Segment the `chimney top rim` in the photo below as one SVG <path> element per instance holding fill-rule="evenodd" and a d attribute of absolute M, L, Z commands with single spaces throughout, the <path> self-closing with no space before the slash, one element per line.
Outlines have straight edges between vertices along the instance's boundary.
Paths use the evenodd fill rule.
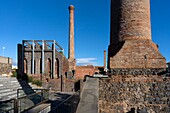
<path fill-rule="evenodd" d="M 74 10 L 74 6 L 72 5 L 70 5 L 69 8 L 69 10 Z"/>

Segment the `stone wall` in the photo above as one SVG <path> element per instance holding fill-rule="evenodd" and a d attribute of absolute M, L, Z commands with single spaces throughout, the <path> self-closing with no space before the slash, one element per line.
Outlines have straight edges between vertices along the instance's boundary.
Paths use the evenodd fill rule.
<path fill-rule="evenodd" d="M 10 73 L 12 70 L 12 59 L 8 57 L 4 57 L 0 56 L 0 75 L 5 74 L 10 74 Z"/>
<path fill-rule="evenodd" d="M 151 113 L 169 113 L 170 109 L 170 79 L 169 77 L 165 77 L 154 75 L 145 75 L 147 76 L 135 75 L 122 76 L 116 75 L 118 76 L 111 76 L 111 78 L 107 79 L 101 79 L 99 83 L 99 103 L 100 113 Z"/>
<path fill-rule="evenodd" d="M 12 70 L 12 64 L 4 63 L 0 63 L 0 75 L 5 74 L 10 74 L 10 73 Z"/>
<path fill-rule="evenodd" d="M 86 66 L 76 66 L 76 79 L 84 79 L 85 75 L 90 75 L 90 76 L 94 75 L 95 72 L 99 73 L 104 71 L 104 66 L 98 66 L 88 65 Z"/>
<path fill-rule="evenodd" d="M 12 59 L 8 57 L 4 57 L 0 56 L 0 63 L 11 64 L 12 64 Z"/>

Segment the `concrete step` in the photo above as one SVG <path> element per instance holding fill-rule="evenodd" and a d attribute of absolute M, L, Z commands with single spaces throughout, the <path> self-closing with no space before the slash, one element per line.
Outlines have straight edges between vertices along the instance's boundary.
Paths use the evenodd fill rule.
<path fill-rule="evenodd" d="M 32 88 L 35 89 L 33 88 L 38 89 L 40 89 L 40 87 L 35 86 L 37 85 L 32 85 L 30 82 L 29 84 L 25 81 L 20 81 L 19 79 L 19 81 L 14 77 L 4 77 L 0 76 L 0 100 L 4 100 L 14 98 L 18 97 L 17 96 L 17 89 L 24 89 L 24 91 L 20 90 L 19 95 L 19 97 L 28 95 L 29 94 L 35 93 L 32 89 Z"/>
<path fill-rule="evenodd" d="M 17 98 L 17 91 L 11 91 L 13 92 L 9 92 L 2 94 L 0 94 L 1 96 L 0 95 L 0 100 L 8 100 L 13 98 Z M 24 95 L 25 97 L 25 94 L 21 93 L 20 94 L 20 95 Z"/>
<path fill-rule="evenodd" d="M 22 88 L 21 86 L 17 85 L 18 86 L 14 85 L 9 85 L 11 86 L 5 86 L 1 87 L 3 86 L 0 87 L 0 91 L 3 90 L 7 89 L 11 89 L 16 90 Z"/>
<path fill-rule="evenodd" d="M 0 100 L 8 100 L 13 98 L 17 98 L 17 92 L 15 91 L 11 91 L 13 92 L 9 92 L 4 94 L 0 94 L 1 96 L 0 95 Z"/>
<path fill-rule="evenodd" d="M 3 80 L 7 79 L 6 80 L 8 79 L 9 80 L 17 80 L 17 78 L 15 77 L 4 77 L 0 76 L 0 81 Z"/>
<path fill-rule="evenodd" d="M 7 77 L 3 78 L 5 77 L 0 77 L 0 80 L 7 79 L 13 80 L 17 80 L 17 78 L 15 77 Z"/>
<path fill-rule="evenodd" d="M 0 76 L 0 100 L 6 100 L 14 98 L 18 97 L 17 96 L 17 89 L 18 89 L 22 88 L 20 84 L 16 78 L 14 77 L 6 77 Z"/>
<path fill-rule="evenodd" d="M 7 85 L 5 84 L 9 85 L 7 84 L 19 85 L 18 81 L 12 82 L 4 81 L 6 82 L 0 82 L 1 87 L 3 85 Z"/>
<path fill-rule="evenodd" d="M 1 90 L 0 95 L 3 94 L 3 95 L 10 92 L 16 91 L 17 93 L 17 90 L 15 89 L 3 89 L 5 90 Z"/>
<path fill-rule="evenodd" d="M 5 86 L 6 87 L 11 86 L 9 87 L 14 86 L 20 86 L 20 85 L 17 79 L 13 77 L 14 78 L 4 78 L 0 77 L 0 87 Z"/>
<path fill-rule="evenodd" d="M 18 92 L 16 91 L 10 91 L 8 92 L 2 93 L 1 92 L 0 97 L 7 96 L 11 94 L 16 94 Z"/>
<path fill-rule="evenodd" d="M 18 84 L 19 85 L 18 81 L 14 82 L 9 82 L 7 81 L 3 82 L 1 80 L 0 85 L 4 84 L 2 85 L 7 84 L 16 84 L 17 85 Z"/>
<path fill-rule="evenodd" d="M 11 82 L 7 83 L 2 83 L 1 81 L 0 86 L 0 87 L 4 86 L 8 86 L 13 85 L 14 86 L 15 85 L 20 86 L 20 84 L 18 83 L 9 83 Z"/>
<path fill-rule="evenodd" d="M 5 88 L 7 89 L 0 90 L 0 94 L 3 93 L 11 91 L 13 91 L 13 89 L 11 89 Z"/>
<path fill-rule="evenodd" d="M 5 82 L 4 80 L 11 80 L 7 82 L 14 82 L 19 81 L 15 78 L 16 79 L 10 79 L 10 78 L 8 79 L 4 79 L 0 78 L 0 81 Z"/>
<path fill-rule="evenodd" d="M 12 86 L 10 85 L 15 86 L 20 86 L 20 84 L 18 83 L 2 83 L 1 82 L 0 87 L 7 86 Z"/>
<path fill-rule="evenodd" d="M 0 99 L 3 100 L 8 99 L 12 99 L 10 98 L 16 97 L 17 94 L 17 90 L 7 89 L 2 92 L 2 90 L 0 94 Z M 15 95 L 16 96 L 14 96 L 14 95 Z"/>
<path fill-rule="evenodd" d="M 13 93 L 15 94 L 11 94 L 6 96 L 1 97 L 2 100 L 9 100 L 15 98 L 17 98 L 17 93 Z"/>

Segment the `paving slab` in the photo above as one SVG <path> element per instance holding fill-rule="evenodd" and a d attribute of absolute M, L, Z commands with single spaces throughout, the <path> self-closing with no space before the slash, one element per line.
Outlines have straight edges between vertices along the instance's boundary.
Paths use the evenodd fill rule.
<path fill-rule="evenodd" d="M 99 79 L 97 78 L 87 78 L 81 93 L 81 97 L 76 113 L 98 113 L 98 106 L 99 90 Z"/>

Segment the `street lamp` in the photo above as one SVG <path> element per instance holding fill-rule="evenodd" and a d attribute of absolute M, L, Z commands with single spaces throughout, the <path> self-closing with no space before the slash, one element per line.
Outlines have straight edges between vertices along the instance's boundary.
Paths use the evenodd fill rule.
<path fill-rule="evenodd" d="M 5 47 L 1 48 L 3 49 L 3 57 L 4 55 Z"/>

